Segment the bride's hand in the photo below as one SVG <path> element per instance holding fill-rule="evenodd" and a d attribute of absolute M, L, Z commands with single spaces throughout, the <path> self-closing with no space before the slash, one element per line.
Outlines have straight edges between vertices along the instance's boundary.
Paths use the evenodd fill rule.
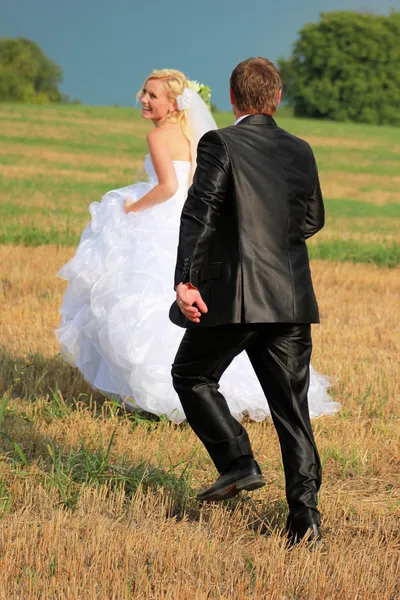
<path fill-rule="evenodd" d="M 129 198 L 125 198 L 124 203 L 124 210 L 126 214 L 127 214 L 134 211 L 134 205 Z"/>

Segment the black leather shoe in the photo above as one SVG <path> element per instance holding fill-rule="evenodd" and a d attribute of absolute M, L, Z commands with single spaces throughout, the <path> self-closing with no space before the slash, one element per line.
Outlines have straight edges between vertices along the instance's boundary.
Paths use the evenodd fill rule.
<path fill-rule="evenodd" d="M 207 489 L 200 491 L 196 498 L 201 501 L 219 501 L 229 499 L 237 495 L 240 491 L 245 490 L 252 491 L 260 488 L 264 486 L 266 482 L 256 461 L 252 460 L 249 465 L 245 467 L 241 466 L 234 466 L 223 474 L 219 476 L 215 483 Z"/>
<path fill-rule="evenodd" d="M 322 549 L 324 546 L 323 540 L 319 526 L 315 523 L 304 523 L 295 527 L 291 523 L 287 528 L 288 542 L 290 546 L 294 546 L 298 544 L 303 540 L 310 550 Z"/>

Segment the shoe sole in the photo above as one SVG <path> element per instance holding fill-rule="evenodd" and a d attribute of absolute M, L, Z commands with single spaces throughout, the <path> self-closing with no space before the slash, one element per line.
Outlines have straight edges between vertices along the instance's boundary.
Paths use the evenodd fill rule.
<path fill-rule="evenodd" d="M 260 475 L 250 475 L 235 482 L 215 492 L 205 495 L 198 495 L 197 499 L 201 501 L 220 501 L 232 498 L 244 490 L 249 491 L 253 491 L 266 485 L 265 479 Z"/>

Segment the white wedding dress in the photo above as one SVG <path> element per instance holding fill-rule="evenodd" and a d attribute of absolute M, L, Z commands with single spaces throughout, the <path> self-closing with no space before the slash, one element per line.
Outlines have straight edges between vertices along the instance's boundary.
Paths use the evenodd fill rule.
<path fill-rule="evenodd" d="M 171 323 L 168 316 L 170 306 L 175 299 L 173 281 L 181 211 L 186 198 L 191 172 L 191 162 L 174 161 L 179 185 L 177 193 L 169 200 L 142 212 L 125 214 L 123 207 L 125 197 L 135 202 L 157 184 L 157 178 L 149 154 L 145 161 L 145 170 L 150 180 L 108 192 L 100 202 L 93 202 L 90 206 L 91 221 L 84 231 L 75 255 L 57 274 L 69 282 L 62 304 L 60 328 L 56 332 L 63 357 L 71 364 L 77 367 L 91 385 L 133 410 L 143 410 L 158 415 L 165 415 L 176 424 L 186 419 L 179 400 L 173 388 L 170 371 L 173 360 L 184 331 Z M 239 420 L 245 415 L 258 422 L 270 416 L 267 401 L 244 352 L 234 360 L 221 379 L 221 390 L 226 398 L 232 413 Z M 330 380 L 311 369 L 311 380 L 308 398 L 311 418 L 336 413 L 341 405 L 333 401 L 327 392 Z"/>

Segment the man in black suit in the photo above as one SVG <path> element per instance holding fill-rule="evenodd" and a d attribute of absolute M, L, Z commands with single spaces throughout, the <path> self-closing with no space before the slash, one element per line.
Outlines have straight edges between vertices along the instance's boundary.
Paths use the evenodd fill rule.
<path fill-rule="evenodd" d="M 312 431 L 308 408 L 309 369 L 312 347 L 310 323 L 319 323 L 318 308 L 312 284 L 306 240 L 324 226 L 324 209 L 315 159 L 309 144 L 278 127 L 273 118 L 281 95 L 280 73 L 270 61 L 261 57 L 246 59 L 234 69 L 230 80 L 232 108 L 237 119 L 235 125 L 205 134 L 198 145 L 197 168 L 182 214 L 175 280 L 177 300 L 171 308 L 170 317 L 173 322 L 187 329 L 176 356 L 172 369 L 173 382 L 190 425 L 204 444 L 220 474 L 216 482 L 197 496 L 203 500 L 225 500 L 244 490 L 254 490 L 266 484 L 255 460 L 247 433 L 242 425 L 231 416 L 225 399 L 218 390 L 220 378 L 235 356 L 246 351 L 267 398 L 280 443 L 286 480 L 286 491 L 289 510 L 287 529 L 291 541 L 295 542 L 306 536 L 317 543 L 321 539 L 317 496 L 321 481 L 321 466 Z"/>

